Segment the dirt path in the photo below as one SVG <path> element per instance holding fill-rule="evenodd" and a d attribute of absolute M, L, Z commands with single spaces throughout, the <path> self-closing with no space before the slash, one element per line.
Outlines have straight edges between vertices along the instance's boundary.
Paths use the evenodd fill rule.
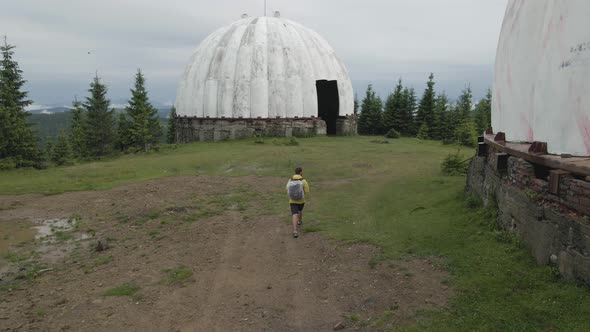
<path fill-rule="evenodd" d="M 39 252 L 44 245 L 48 254 L 38 254 L 27 260 L 13 262 L 1 261 L 11 271 L 2 275 L 0 295 L 0 330 L 151 331 L 330 331 L 340 321 L 347 329 L 380 330 L 410 322 L 418 309 L 443 307 L 452 292 L 443 283 L 448 274 L 434 261 L 425 259 L 383 263 L 372 269 L 367 262 L 380 251 L 371 245 L 351 245 L 329 240 L 316 233 L 308 233 L 295 240 L 291 238 L 286 215 L 264 215 L 265 201 L 282 194 L 283 179 L 246 177 L 239 178 L 177 177 L 118 187 L 111 190 L 53 195 L 0 196 L 0 223 L 77 216 L 80 220 L 77 232 L 95 233 L 93 238 L 77 241 L 70 239 L 48 245 L 38 241 L 12 248 L 16 253 Z M 140 288 L 133 296 L 104 296 L 105 291 L 129 282 Z M 169 281 L 165 270 L 178 268 L 193 272 L 187 277 Z M 92 250 L 99 239 L 108 239 L 110 248 L 102 253 Z M 39 274 L 37 264 L 51 270 Z"/>

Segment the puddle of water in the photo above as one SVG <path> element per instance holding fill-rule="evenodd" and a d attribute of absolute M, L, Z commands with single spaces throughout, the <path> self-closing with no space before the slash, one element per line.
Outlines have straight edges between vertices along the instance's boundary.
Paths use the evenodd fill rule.
<path fill-rule="evenodd" d="M 39 220 L 32 222 L 26 220 L 4 221 L 0 221 L 0 257 L 6 254 L 10 251 L 10 247 L 26 242 L 34 240 L 40 240 L 46 243 L 52 243 L 58 241 L 59 235 L 78 241 L 90 238 L 91 234 L 81 233 L 66 233 L 73 230 L 76 224 L 76 219 L 49 219 L 47 220 Z"/>
<path fill-rule="evenodd" d="M 71 219 L 49 219 L 47 220 L 41 220 L 37 221 L 37 225 L 32 227 L 38 231 L 34 239 L 45 239 L 52 236 L 57 232 L 66 232 L 71 230 L 74 228 L 76 221 Z"/>
<path fill-rule="evenodd" d="M 32 228 L 32 223 L 26 220 L 19 220 L 15 221 L 0 221 L 0 256 L 3 256 L 9 252 L 9 248 L 12 246 L 35 239 L 36 230 Z"/>

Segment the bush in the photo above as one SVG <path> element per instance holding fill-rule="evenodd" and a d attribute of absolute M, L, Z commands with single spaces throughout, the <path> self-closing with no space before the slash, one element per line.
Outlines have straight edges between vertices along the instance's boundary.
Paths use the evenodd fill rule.
<path fill-rule="evenodd" d="M 0 159 L 0 170 L 6 170 L 15 169 L 16 167 L 16 161 L 12 158 L 8 157 L 10 158 L 6 158 Z"/>
<path fill-rule="evenodd" d="M 454 154 L 449 154 L 444 160 L 441 166 L 442 172 L 443 174 L 448 176 L 459 175 L 463 175 L 467 173 L 468 166 L 465 160 L 462 159 L 464 158 L 458 151 Z"/>
<path fill-rule="evenodd" d="M 470 147 L 474 147 L 477 142 L 477 136 L 476 132 L 475 127 L 472 121 L 466 120 L 458 126 L 455 132 L 455 140 L 457 144 L 459 144 Z"/>
<path fill-rule="evenodd" d="M 394 129 L 390 129 L 385 136 L 387 138 L 393 139 L 397 139 L 401 137 L 401 133 Z"/>
<path fill-rule="evenodd" d="M 429 128 L 426 123 L 423 123 L 420 127 L 418 132 L 417 134 L 417 138 L 422 140 L 426 140 L 429 139 Z"/>
<path fill-rule="evenodd" d="M 466 196 L 465 200 L 465 204 L 467 208 L 472 209 L 477 209 L 482 207 L 483 206 L 483 202 L 482 201 L 477 195 L 473 194 L 470 194 Z"/>

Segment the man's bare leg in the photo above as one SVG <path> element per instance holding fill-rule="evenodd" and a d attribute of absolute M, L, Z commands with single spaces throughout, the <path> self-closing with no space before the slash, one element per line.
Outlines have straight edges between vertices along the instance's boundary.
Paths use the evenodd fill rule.
<path fill-rule="evenodd" d="M 297 225 L 299 218 L 299 214 L 293 214 L 292 217 L 293 233 L 297 233 Z"/>
<path fill-rule="evenodd" d="M 299 211 L 298 216 L 298 224 L 301 225 L 302 223 L 302 211 Z"/>

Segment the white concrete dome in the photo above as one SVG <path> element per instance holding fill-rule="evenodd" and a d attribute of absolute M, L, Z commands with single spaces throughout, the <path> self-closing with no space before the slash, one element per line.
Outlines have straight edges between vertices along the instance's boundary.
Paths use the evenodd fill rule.
<path fill-rule="evenodd" d="M 552 1 L 535 1 L 509 0 L 497 52 L 493 92 L 492 113 L 492 125 L 495 132 L 506 132 L 507 141 L 534 141 L 547 142 L 550 153 L 559 154 L 563 153 L 582 156 L 590 156 L 590 1 L 584 0 Z"/>
<path fill-rule="evenodd" d="M 278 17 L 248 17 L 237 21 L 212 33 L 198 47 L 190 59 L 178 88 L 175 106 L 179 116 L 203 118 L 289 118 L 318 116 L 318 93 L 315 82 L 323 80 L 337 81 L 338 96 L 336 101 L 339 116 L 352 114 L 354 99 L 352 85 L 345 67 L 326 40 L 312 30 L 292 21 Z"/>

